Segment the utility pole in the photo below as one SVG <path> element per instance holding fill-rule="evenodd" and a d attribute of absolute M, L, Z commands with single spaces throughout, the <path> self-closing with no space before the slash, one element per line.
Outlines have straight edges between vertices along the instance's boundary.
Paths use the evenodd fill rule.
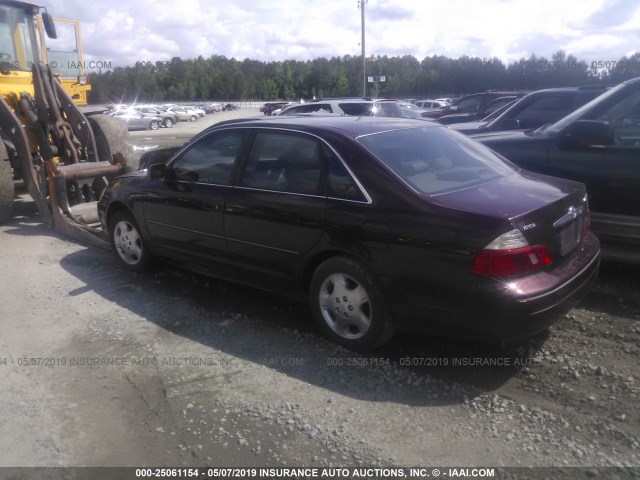
<path fill-rule="evenodd" d="M 362 94 L 363 98 L 366 97 L 366 86 L 367 82 L 366 71 L 365 43 L 365 5 L 368 0 L 358 0 L 358 6 L 361 10 L 361 35 L 362 57 L 363 79 L 363 87 Z"/>

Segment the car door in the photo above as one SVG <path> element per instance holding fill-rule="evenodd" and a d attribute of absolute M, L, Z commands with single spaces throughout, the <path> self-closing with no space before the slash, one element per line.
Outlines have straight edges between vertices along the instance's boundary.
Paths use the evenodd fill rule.
<path fill-rule="evenodd" d="M 640 202 L 640 87 L 636 91 L 617 99 L 608 106 L 584 117 L 580 120 L 591 120 L 608 123 L 613 131 L 613 142 L 604 145 L 568 146 L 563 145 L 562 138 L 551 148 L 548 162 L 551 174 L 583 181 L 587 186 L 591 208 L 596 214 L 623 215 L 640 217 L 638 206 Z"/>
<path fill-rule="evenodd" d="M 580 180 L 587 185 L 593 230 L 603 242 L 608 244 L 612 242 L 637 246 L 640 241 L 640 211 L 638 207 L 640 203 L 640 89 L 637 83 L 635 90 L 626 95 L 621 95 L 603 108 L 599 108 L 586 115 L 581 120 L 604 122 L 610 126 L 613 140 L 591 144 L 563 146 L 562 135 L 558 142 L 551 147 L 549 154 L 549 174 Z M 566 138 L 567 132 L 563 132 Z"/>
<path fill-rule="evenodd" d="M 323 229 L 326 205 L 322 172 L 324 168 L 319 139 L 308 135 L 277 130 L 264 129 L 256 132 L 248 152 L 244 167 L 236 184 L 227 197 L 224 217 L 225 229 L 230 256 L 252 279 L 258 276 L 278 282 L 287 282 L 297 278 L 306 255 L 320 239 Z"/>
<path fill-rule="evenodd" d="M 223 208 L 226 197 L 231 185 L 232 174 L 246 135 L 247 130 L 226 130 L 212 133 L 195 141 L 191 147 L 182 153 L 169 164 L 165 177 L 158 180 L 151 180 L 150 188 L 145 189 L 145 196 L 141 201 L 152 244 L 176 257 L 189 258 L 208 263 L 226 263 L 227 250 L 223 225 Z"/>

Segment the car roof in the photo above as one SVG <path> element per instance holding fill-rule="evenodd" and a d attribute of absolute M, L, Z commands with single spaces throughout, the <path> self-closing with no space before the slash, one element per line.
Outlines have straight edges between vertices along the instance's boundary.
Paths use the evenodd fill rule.
<path fill-rule="evenodd" d="M 332 130 L 354 138 L 361 135 L 410 128 L 446 128 L 435 122 L 427 122 L 417 119 L 387 117 L 329 116 L 276 116 L 274 117 L 258 117 L 224 121 L 214 125 L 203 132 L 203 134 L 212 131 L 234 127 L 257 128 L 262 128 L 266 127 L 273 128 L 291 129 L 313 133 L 322 130 Z"/>

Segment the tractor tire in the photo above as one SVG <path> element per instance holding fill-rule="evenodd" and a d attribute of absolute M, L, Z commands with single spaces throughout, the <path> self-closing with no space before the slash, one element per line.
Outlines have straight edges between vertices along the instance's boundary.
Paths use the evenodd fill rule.
<path fill-rule="evenodd" d="M 0 140 L 0 224 L 13 217 L 14 199 L 14 191 L 13 170 L 9 161 L 8 160 L 8 155 L 4 143 Z"/>
<path fill-rule="evenodd" d="M 114 164 L 113 155 L 121 153 L 126 160 L 129 167 L 133 170 L 137 170 L 139 159 L 135 157 L 128 130 L 125 125 L 118 119 L 105 115 L 91 115 L 87 117 L 92 128 L 95 137 L 97 152 L 97 160 L 102 161 L 106 160 Z"/>

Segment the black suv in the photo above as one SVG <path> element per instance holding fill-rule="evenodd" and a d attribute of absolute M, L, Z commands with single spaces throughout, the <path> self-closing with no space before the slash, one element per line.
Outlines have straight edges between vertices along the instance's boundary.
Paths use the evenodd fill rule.
<path fill-rule="evenodd" d="M 602 241 L 605 257 L 640 263 L 640 76 L 616 86 L 555 123 L 534 130 L 501 132 L 473 135 L 472 137 L 494 150 L 524 169 L 544 174 L 576 180 L 586 184 L 591 211 L 592 228 Z"/>
<path fill-rule="evenodd" d="M 606 91 L 608 87 L 602 86 L 587 86 L 583 87 L 568 87 L 539 90 L 527 95 L 496 117 L 473 122 L 451 124 L 450 127 L 465 134 L 483 133 L 495 131 L 539 128 L 543 125 L 555 122 L 592 100 Z"/>

